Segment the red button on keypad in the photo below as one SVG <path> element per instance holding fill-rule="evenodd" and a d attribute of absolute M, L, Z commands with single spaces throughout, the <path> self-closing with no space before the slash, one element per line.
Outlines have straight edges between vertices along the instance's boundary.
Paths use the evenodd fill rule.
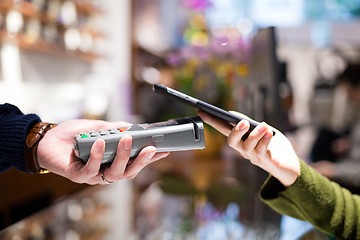
<path fill-rule="evenodd" d="M 121 132 L 123 132 L 127 130 L 127 127 L 120 127 L 119 130 Z"/>

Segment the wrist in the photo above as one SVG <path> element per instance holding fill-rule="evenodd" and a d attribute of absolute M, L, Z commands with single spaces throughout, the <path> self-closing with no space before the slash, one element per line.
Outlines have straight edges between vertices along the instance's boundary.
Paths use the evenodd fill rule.
<path fill-rule="evenodd" d="M 283 173 L 280 175 L 282 175 L 279 179 L 280 182 L 286 187 L 288 187 L 294 184 L 298 178 L 300 174 L 300 163 L 298 160 L 296 163 L 296 166 L 292 166 L 291 168 L 287 169 L 285 169 Z"/>
<path fill-rule="evenodd" d="M 295 161 L 289 161 L 289 164 L 285 165 L 273 164 L 272 162 L 268 167 L 263 169 L 268 172 L 286 187 L 288 187 L 292 185 L 297 179 L 300 174 L 300 163 L 298 159 L 297 157 Z"/>
<path fill-rule="evenodd" d="M 26 139 L 25 154 L 25 160 L 27 168 L 27 171 L 34 173 L 48 173 L 49 171 L 40 167 L 37 154 L 38 146 L 39 143 L 41 139 L 45 136 L 46 132 L 58 125 L 50 123 L 48 123 L 40 122 L 35 125 L 34 126 L 29 132 Z"/>

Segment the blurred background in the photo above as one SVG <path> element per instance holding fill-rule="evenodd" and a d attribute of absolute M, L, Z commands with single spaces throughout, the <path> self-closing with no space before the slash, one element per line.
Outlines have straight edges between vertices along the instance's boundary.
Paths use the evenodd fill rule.
<path fill-rule="evenodd" d="M 334 141 L 351 134 L 359 112 L 351 106 L 346 92 L 338 83 L 338 76 L 348 65 L 359 61 L 360 31 L 360 2 L 355 0 L 137 0 L 0 0 L 0 103 L 16 104 L 24 113 L 37 113 L 43 121 L 59 123 L 72 118 L 103 119 L 109 121 L 126 121 L 134 123 L 155 122 L 197 114 L 192 109 L 153 93 L 152 88 L 153 83 L 161 83 L 226 109 L 242 112 L 259 121 L 265 121 L 282 131 L 291 139 L 299 155 L 309 163 L 321 160 L 335 161 L 338 156 L 320 155 L 333 147 Z M 11 170 L 0 175 L 0 221 L 0 239 L 298 239 L 320 239 L 324 237 L 309 226 L 292 238 L 284 237 L 290 227 L 284 225 L 284 218 L 264 206 L 258 198 L 258 191 L 268 174 L 251 165 L 226 146 L 226 139 L 206 125 L 206 149 L 201 151 L 179 152 L 148 166 L 136 178 L 107 186 L 91 186 L 75 184 L 52 174 L 36 176 Z M 329 141 L 320 141 L 322 136 Z"/>

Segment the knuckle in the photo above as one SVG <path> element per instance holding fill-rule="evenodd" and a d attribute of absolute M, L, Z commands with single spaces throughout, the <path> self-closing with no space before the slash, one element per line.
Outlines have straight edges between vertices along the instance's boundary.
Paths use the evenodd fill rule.
<path fill-rule="evenodd" d="M 76 183 L 81 183 L 80 178 L 75 176 L 73 177 L 69 177 L 70 180 Z"/>
<path fill-rule="evenodd" d="M 253 165 L 257 166 L 258 165 L 258 161 L 255 159 L 250 159 L 250 161 Z"/>
<path fill-rule="evenodd" d="M 261 161 L 261 159 L 257 157 L 252 157 L 251 159 L 250 157 L 250 162 L 255 165 L 258 165 Z"/>
<path fill-rule="evenodd" d="M 134 173 L 127 173 L 129 174 L 125 174 L 124 177 L 125 179 L 129 179 L 129 180 L 133 179 L 138 175 Z"/>
<path fill-rule="evenodd" d="M 245 154 L 249 153 L 251 149 L 250 146 L 244 145 L 243 146 L 243 151 Z"/>
<path fill-rule="evenodd" d="M 255 138 L 258 134 L 254 131 L 253 131 L 249 134 L 248 138 L 251 139 Z"/>
<path fill-rule="evenodd" d="M 261 155 L 262 153 L 260 149 L 259 148 L 255 148 L 254 151 L 255 154 L 257 155 Z"/>
<path fill-rule="evenodd" d="M 85 175 L 88 176 L 94 176 L 98 174 L 98 169 L 92 168 L 89 168 L 85 169 Z"/>
<path fill-rule="evenodd" d="M 81 177 L 74 177 L 72 180 L 73 182 L 81 184 L 85 183 L 85 180 Z"/>
<path fill-rule="evenodd" d="M 133 179 L 134 178 L 133 175 L 127 174 L 125 174 L 122 179 L 129 180 Z"/>
<path fill-rule="evenodd" d="M 118 181 L 122 179 L 122 176 L 118 175 L 114 175 L 116 176 L 111 176 L 109 177 L 111 181 Z"/>

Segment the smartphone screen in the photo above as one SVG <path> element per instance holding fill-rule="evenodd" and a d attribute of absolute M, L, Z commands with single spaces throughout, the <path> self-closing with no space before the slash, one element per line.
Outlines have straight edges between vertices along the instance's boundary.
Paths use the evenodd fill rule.
<path fill-rule="evenodd" d="M 243 119 L 242 117 L 232 113 L 213 105 L 178 91 L 168 87 L 161 84 L 155 84 L 153 88 L 155 92 L 159 93 L 163 95 L 168 96 L 174 99 L 176 99 L 184 103 L 194 107 L 202 111 L 212 115 L 229 123 L 236 124 Z M 253 120 L 245 118 L 250 124 L 250 131 L 254 129 L 259 123 Z M 275 135 L 275 132 L 272 133 Z"/>

